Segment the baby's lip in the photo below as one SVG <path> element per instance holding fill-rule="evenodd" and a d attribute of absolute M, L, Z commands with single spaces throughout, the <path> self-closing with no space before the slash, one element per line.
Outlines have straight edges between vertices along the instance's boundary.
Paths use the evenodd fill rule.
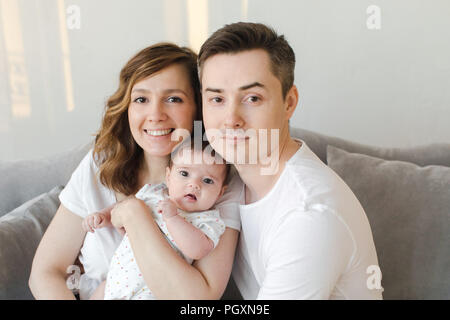
<path fill-rule="evenodd" d="M 189 193 L 184 196 L 188 201 L 197 201 L 197 199 L 196 195 L 192 194 L 193 193 Z"/>

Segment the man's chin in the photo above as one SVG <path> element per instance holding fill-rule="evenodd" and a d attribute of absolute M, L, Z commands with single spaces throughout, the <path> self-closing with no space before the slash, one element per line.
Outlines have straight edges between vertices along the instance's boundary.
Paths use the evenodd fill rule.
<path fill-rule="evenodd" d="M 248 156 L 249 152 L 248 143 L 241 143 L 239 144 L 224 144 L 216 145 L 212 144 L 213 149 L 228 163 L 235 165 L 240 164 L 249 164 L 250 160 Z"/>

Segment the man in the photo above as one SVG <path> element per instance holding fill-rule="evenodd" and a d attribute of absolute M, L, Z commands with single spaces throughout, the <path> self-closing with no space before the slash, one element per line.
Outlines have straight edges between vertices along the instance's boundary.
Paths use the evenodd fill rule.
<path fill-rule="evenodd" d="M 228 161 L 234 164 L 245 185 L 245 202 L 240 206 L 242 227 L 233 273 L 233 277 L 244 299 L 381 299 L 381 290 L 369 289 L 367 268 L 379 265 L 369 223 L 362 207 L 347 185 L 311 151 L 303 141 L 293 139 L 289 133 L 289 121 L 298 103 L 298 91 L 294 83 L 295 54 L 287 41 L 265 25 L 250 23 L 235 23 L 219 29 L 203 45 L 199 54 L 199 68 L 202 87 L 204 123 L 207 135 L 214 149 Z"/>

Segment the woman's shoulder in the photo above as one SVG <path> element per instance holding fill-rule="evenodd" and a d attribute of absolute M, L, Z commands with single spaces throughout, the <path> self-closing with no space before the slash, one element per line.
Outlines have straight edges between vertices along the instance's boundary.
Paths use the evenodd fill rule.
<path fill-rule="evenodd" d="M 86 154 L 81 161 L 76 169 L 75 168 L 74 174 L 76 173 L 80 175 L 87 176 L 85 175 L 90 176 L 97 175 L 97 174 L 99 170 L 99 166 L 98 165 L 99 161 L 96 160 L 96 156 L 92 147 Z M 97 158 L 98 160 L 98 155 Z"/>

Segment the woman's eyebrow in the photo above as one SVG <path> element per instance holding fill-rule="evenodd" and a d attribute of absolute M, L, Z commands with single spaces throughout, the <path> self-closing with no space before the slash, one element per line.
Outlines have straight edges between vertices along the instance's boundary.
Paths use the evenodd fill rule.
<path fill-rule="evenodd" d="M 187 95 L 185 91 L 181 89 L 166 89 L 162 91 L 164 94 L 177 93 L 177 92 L 181 93 L 185 95 Z M 151 91 L 147 89 L 143 88 L 134 88 L 131 93 L 137 92 L 138 93 L 151 93 Z"/>
<path fill-rule="evenodd" d="M 187 96 L 186 92 L 184 90 L 180 89 L 165 89 L 167 90 L 163 90 L 163 92 L 164 94 L 177 93 L 177 92 L 182 93 L 182 94 Z"/>
<path fill-rule="evenodd" d="M 142 88 L 134 88 L 131 93 L 138 92 L 147 93 L 151 92 L 149 90 Z"/>

